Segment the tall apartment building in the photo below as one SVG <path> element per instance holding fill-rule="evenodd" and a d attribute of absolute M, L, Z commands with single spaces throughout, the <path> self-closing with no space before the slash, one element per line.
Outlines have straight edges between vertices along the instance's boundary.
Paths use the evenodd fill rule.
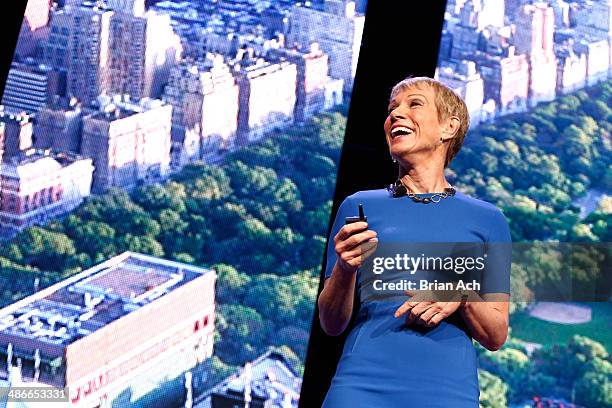
<path fill-rule="evenodd" d="M 296 102 L 297 70 L 296 65 L 288 61 L 272 62 L 259 58 L 257 59 L 245 59 L 234 66 L 235 74 L 238 79 L 239 89 L 239 105 L 237 143 L 243 145 L 259 139 L 275 128 L 282 128 L 294 122 L 294 110 Z"/>
<path fill-rule="evenodd" d="M 96 193 L 102 192 L 110 187 L 132 188 L 140 181 L 151 181 L 163 179 L 169 173 L 171 136 L 172 106 L 157 100 L 147 98 L 132 102 L 126 95 L 113 97 L 98 97 L 99 110 L 84 117 L 81 146 L 81 154 L 93 159 L 95 168 L 92 191 Z"/>
<path fill-rule="evenodd" d="M 612 39 L 612 0 L 600 0 L 598 1 L 588 2 L 579 10 L 576 17 L 577 23 L 575 28 L 578 35 L 581 37 L 589 38 L 594 40 L 607 39 Z"/>
<path fill-rule="evenodd" d="M 15 54 L 21 58 L 29 57 L 34 55 L 38 45 L 45 36 L 45 29 L 48 24 L 51 5 L 51 0 L 28 0 L 26 6 L 24 15 L 15 51 Z"/>
<path fill-rule="evenodd" d="M 482 110 L 484 102 L 484 82 L 473 61 L 467 61 L 463 60 L 451 65 L 449 64 L 438 68 L 436 72 L 436 79 L 437 79 L 452 89 L 465 100 L 470 116 L 470 126 L 478 125 L 482 119 Z"/>
<path fill-rule="evenodd" d="M 356 13 L 354 2 L 345 0 L 325 0 L 323 10 L 299 5 L 292 9 L 290 20 L 290 27 L 287 37 L 287 46 L 291 48 L 295 45 L 308 48 L 313 41 L 319 43 L 323 51 L 329 55 L 330 75 L 335 78 L 344 79 L 344 91 L 350 91 L 353 86 L 357 65 L 365 19 L 365 15 Z"/>
<path fill-rule="evenodd" d="M 172 167 L 176 169 L 191 161 L 203 158 L 208 154 L 215 153 L 220 149 L 231 148 L 235 140 L 238 121 L 238 85 L 228 65 L 224 63 L 222 56 L 209 54 L 206 59 L 197 61 L 185 61 L 172 69 L 168 84 L 165 88 L 163 98 L 173 106 L 172 125 Z"/>
<path fill-rule="evenodd" d="M 68 5 L 64 8 L 54 12 L 51 25 L 49 37 L 44 49 L 44 59 L 46 64 L 56 69 L 66 76 L 66 84 L 65 95 L 77 97 L 83 103 L 87 104 L 109 88 L 109 79 L 108 75 L 110 23 L 113 12 L 107 9 L 94 6 L 74 6 Z"/>
<path fill-rule="evenodd" d="M 478 59 L 477 64 L 484 82 L 484 91 L 486 100 L 492 99 L 495 103 L 498 115 L 523 111 L 527 109 L 529 93 L 529 64 L 526 55 L 517 55 L 513 46 L 504 49 L 504 54 L 500 56 L 485 55 Z"/>
<path fill-rule="evenodd" d="M 280 49 L 271 50 L 269 54 L 272 57 L 283 58 L 295 64 L 297 68 L 297 77 L 296 100 L 294 115 L 296 121 L 302 122 L 316 113 L 325 109 L 326 84 L 332 79 L 328 76 L 329 66 L 328 64 L 329 58 L 318 46 L 318 44 L 313 43 L 309 49 L 305 50 L 278 48 Z"/>
<path fill-rule="evenodd" d="M 516 27 L 515 42 L 517 53 L 526 54 L 529 62 L 530 79 L 529 84 L 529 101 L 532 106 L 542 101 L 549 101 L 554 99 L 557 81 L 557 62 L 553 48 L 554 20 L 554 10 L 547 3 L 537 2 L 533 4 L 524 5 L 516 14 Z"/>
<path fill-rule="evenodd" d="M 159 97 L 168 78 L 170 69 L 180 57 L 181 50 L 180 39 L 174 32 L 171 23 L 170 16 L 159 14 L 153 11 L 144 12 L 144 0 L 112 0 L 107 3 L 114 13 L 110 24 L 109 47 L 109 59 L 107 67 L 109 76 L 108 94 L 128 94 L 135 99 L 146 97 Z"/>
<path fill-rule="evenodd" d="M 611 66 L 610 62 L 612 53 L 611 44 L 607 39 L 598 39 L 586 38 L 580 40 L 575 46 L 575 48 L 578 52 L 586 55 L 587 63 L 587 84 L 592 85 L 608 77 L 608 73 Z"/>
<path fill-rule="evenodd" d="M 50 100 L 50 96 L 57 93 L 58 81 L 58 76 L 54 73 L 50 67 L 40 64 L 36 64 L 32 62 L 26 63 L 13 62 L 8 74 L 1 103 L 4 107 L 5 111 L 15 113 L 25 112 L 29 114 L 36 113 Z"/>
<path fill-rule="evenodd" d="M 34 147 L 41 149 L 53 149 L 54 151 L 80 153 L 82 130 L 82 120 L 85 113 L 81 106 L 74 98 L 69 101 L 57 98 L 59 100 L 47 105 L 38 112 L 34 129 L 35 138 Z"/>
<path fill-rule="evenodd" d="M 579 53 L 575 51 L 573 41 L 563 46 L 559 46 L 556 51 L 556 55 L 558 60 L 557 73 L 557 94 L 566 94 L 582 88 L 586 85 L 587 73 L 587 55 L 584 53 Z"/>
<path fill-rule="evenodd" d="M 44 50 L 44 58 L 46 63 L 60 71 L 64 71 L 66 76 L 66 96 L 75 97 L 86 105 L 95 99 L 99 94 L 128 94 L 136 99 L 153 96 L 159 96 L 170 69 L 181 53 L 180 40 L 173 30 L 168 15 L 160 15 L 152 11 L 144 12 L 144 0 L 110 0 L 105 3 L 87 4 L 69 4 L 54 13 L 49 38 Z"/>

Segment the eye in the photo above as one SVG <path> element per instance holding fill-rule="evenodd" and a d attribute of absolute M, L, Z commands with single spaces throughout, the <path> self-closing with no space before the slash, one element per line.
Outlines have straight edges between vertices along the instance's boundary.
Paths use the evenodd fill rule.
<path fill-rule="evenodd" d="M 424 104 L 420 101 L 418 100 L 414 100 L 412 101 L 411 101 L 410 105 L 411 107 L 416 106 L 421 106 Z"/>

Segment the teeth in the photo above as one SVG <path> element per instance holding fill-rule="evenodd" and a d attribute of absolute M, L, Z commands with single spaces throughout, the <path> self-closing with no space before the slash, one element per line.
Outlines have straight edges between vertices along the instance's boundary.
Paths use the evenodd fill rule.
<path fill-rule="evenodd" d="M 407 134 L 412 134 L 413 132 L 412 130 L 406 127 L 400 126 L 399 126 L 395 128 L 391 132 L 394 136 L 401 132 Z"/>

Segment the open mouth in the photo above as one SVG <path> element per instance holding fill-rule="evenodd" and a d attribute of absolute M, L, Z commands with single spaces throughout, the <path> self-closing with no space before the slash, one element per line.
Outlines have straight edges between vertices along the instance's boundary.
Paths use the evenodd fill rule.
<path fill-rule="evenodd" d="M 393 128 L 391 132 L 391 136 L 394 140 L 396 137 L 408 135 L 409 135 L 415 132 L 411 129 L 406 127 L 400 126 L 396 126 L 398 127 Z"/>

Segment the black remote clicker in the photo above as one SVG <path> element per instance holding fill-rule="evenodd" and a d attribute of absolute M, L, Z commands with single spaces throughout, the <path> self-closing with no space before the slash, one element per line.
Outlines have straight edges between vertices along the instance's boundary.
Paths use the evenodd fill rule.
<path fill-rule="evenodd" d="M 363 205 L 359 204 L 358 206 L 359 216 L 354 216 L 346 217 L 345 220 L 345 224 L 348 224 L 361 221 L 367 222 L 367 216 L 364 215 Z"/>

